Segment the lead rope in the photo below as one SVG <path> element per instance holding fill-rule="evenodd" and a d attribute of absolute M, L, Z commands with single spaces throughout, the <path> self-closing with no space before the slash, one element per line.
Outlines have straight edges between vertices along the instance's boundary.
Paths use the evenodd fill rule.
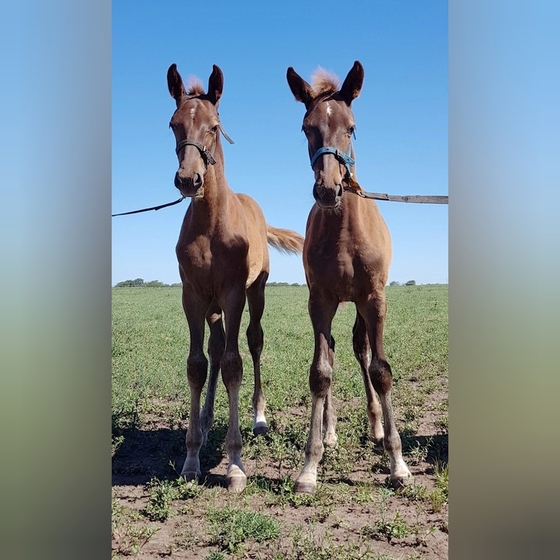
<path fill-rule="evenodd" d="M 112 217 L 119 216 L 134 214 L 148 211 L 153 210 L 157 211 L 157 210 L 170 206 L 180 203 L 186 197 L 182 197 L 177 200 L 172 202 L 157 206 L 143 209 L 126 212 L 122 213 L 112 214 Z"/>
<path fill-rule="evenodd" d="M 357 182 L 351 176 L 348 181 L 348 185 L 344 187 L 345 191 L 353 193 L 363 198 L 390 201 L 396 202 L 415 203 L 448 204 L 448 196 L 432 195 L 422 196 L 424 195 L 392 195 L 381 193 L 375 193 L 364 191 Z"/>

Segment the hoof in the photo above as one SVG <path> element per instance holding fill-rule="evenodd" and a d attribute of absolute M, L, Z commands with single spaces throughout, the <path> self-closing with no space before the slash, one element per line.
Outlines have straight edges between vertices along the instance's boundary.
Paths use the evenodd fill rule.
<path fill-rule="evenodd" d="M 233 463 L 228 466 L 228 472 L 226 476 L 226 482 L 227 490 L 230 492 L 238 493 L 243 491 L 247 484 L 247 477 L 241 465 Z"/>
<path fill-rule="evenodd" d="M 402 477 L 392 477 L 388 480 L 390 484 L 394 490 L 399 490 L 413 483 L 413 477 L 409 474 L 408 476 Z"/>
<path fill-rule="evenodd" d="M 296 481 L 295 485 L 294 492 L 298 494 L 314 494 L 316 491 L 316 483 L 308 482 L 304 482 Z"/>
<path fill-rule="evenodd" d="M 246 487 L 247 483 L 247 477 L 237 476 L 235 477 L 230 477 L 226 478 L 227 488 L 228 491 L 234 493 L 239 493 L 243 491 Z"/>
<path fill-rule="evenodd" d="M 266 423 L 261 421 L 260 422 L 256 422 L 253 428 L 253 433 L 255 436 L 268 434 L 267 433 L 268 431 L 268 427 Z"/>
<path fill-rule="evenodd" d="M 182 472 L 180 476 L 187 482 L 189 482 L 193 481 L 198 482 L 201 477 L 201 473 L 200 472 L 192 471 L 184 471 L 186 472 Z"/>
<path fill-rule="evenodd" d="M 325 435 L 323 442 L 324 446 L 334 449 L 338 446 L 336 434 L 331 434 L 329 435 Z"/>

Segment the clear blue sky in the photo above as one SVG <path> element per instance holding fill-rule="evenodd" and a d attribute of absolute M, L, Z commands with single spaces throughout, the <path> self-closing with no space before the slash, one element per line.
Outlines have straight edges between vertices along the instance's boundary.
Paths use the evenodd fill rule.
<path fill-rule="evenodd" d="M 447 2 L 442 0 L 305 2 L 289 0 L 279 3 L 238 1 L 190 2 L 143 2 L 113 1 L 113 137 L 113 214 L 169 202 L 180 197 L 172 182 L 177 166 L 173 135 L 167 126 L 176 104 L 167 91 L 166 71 L 175 62 L 185 81 L 194 74 L 206 85 L 214 63 L 222 68 L 225 83 L 219 110 L 224 128 L 236 144 L 224 143 L 226 176 L 233 191 L 249 193 L 261 205 L 269 225 L 294 229 L 304 235 L 306 219 L 313 202 L 312 189 L 313 179 L 301 126 L 305 107 L 294 100 L 285 79 L 287 66 L 292 66 L 308 82 L 318 65 L 336 74 L 342 81 L 356 59 L 364 65 L 365 79 L 360 97 L 352 103 L 357 126 L 355 145 L 357 179 L 365 190 L 395 194 L 448 194 L 447 63 Z M 389 281 L 445 284 L 448 279 L 448 206 L 411 204 L 378 201 L 379 206 L 392 234 L 393 258 Z M 174 248 L 189 199 L 171 208 L 112 219 L 112 283 L 137 278 L 173 283 L 179 280 Z M 301 257 L 283 255 L 271 248 L 271 281 L 305 283 Z"/>

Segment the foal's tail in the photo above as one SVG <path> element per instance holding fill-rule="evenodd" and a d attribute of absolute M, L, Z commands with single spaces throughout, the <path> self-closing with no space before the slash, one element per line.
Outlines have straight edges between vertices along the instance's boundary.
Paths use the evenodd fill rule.
<path fill-rule="evenodd" d="M 303 247 L 304 237 L 292 230 L 277 228 L 267 225 L 267 242 L 281 252 L 297 254 L 302 253 Z"/>

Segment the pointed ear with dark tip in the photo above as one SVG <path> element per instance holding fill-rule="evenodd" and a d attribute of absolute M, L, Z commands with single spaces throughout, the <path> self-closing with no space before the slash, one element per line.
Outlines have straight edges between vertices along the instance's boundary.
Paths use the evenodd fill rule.
<path fill-rule="evenodd" d="M 209 78 L 208 87 L 208 98 L 217 108 L 223 91 L 224 79 L 223 73 L 217 65 L 213 65 L 213 69 L 212 73 Z"/>
<path fill-rule="evenodd" d="M 169 68 L 167 74 L 168 89 L 171 95 L 176 101 L 178 107 L 180 104 L 182 97 L 186 95 L 186 91 L 184 87 L 182 79 L 177 69 L 176 64 L 172 64 Z"/>
<path fill-rule="evenodd" d="M 296 100 L 302 102 L 308 108 L 314 97 L 312 87 L 296 73 L 292 67 L 287 68 L 287 80 L 290 88 Z"/>
<path fill-rule="evenodd" d="M 359 95 L 363 84 L 364 76 L 364 71 L 363 67 L 359 61 L 355 61 L 353 67 L 349 72 L 339 92 L 343 100 L 349 105 L 350 105 L 355 98 Z"/>

